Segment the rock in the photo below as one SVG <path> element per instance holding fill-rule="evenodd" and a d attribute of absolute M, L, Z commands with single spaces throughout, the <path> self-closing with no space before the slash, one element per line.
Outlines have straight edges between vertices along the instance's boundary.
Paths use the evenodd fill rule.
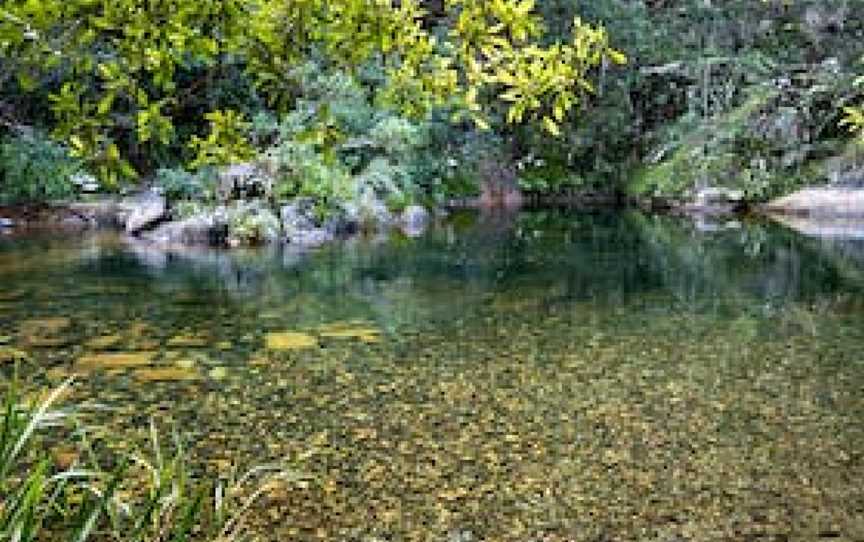
<path fill-rule="evenodd" d="M 403 210 L 400 219 L 402 225 L 412 228 L 423 228 L 427 226 L 431 219 L 431 215 L 424 207 L 417 205 L 410 205 Z"/>
<path fill-rule="evenodd" d="M 114 369 L 123 368 L 138 367 L 150 365 L 157 355 L 156 351 L 143 351 L 139 352 L 124 352 L 92 354 L 83 356 L 78 359 L 75 364 L 75 368 L 79 370 Z"/>
<path fill-rule="evenodd" d="M 847 18 L 849 14 L 849 8 L 845 1 L 837 2 L 823 2 L 808 6 L 803 15 L 803 28 L 811 34 L 817 39 L 827 32 L 835 32 L 841 30 L 845 26 Z"/>
<path fill-rule="evenodd" d="M 212 212 L 210 213 L 200 213 L 184 219 L 163 224 L 153 230 L 141 233 L 140 237 L 151 242 L 164 245 L 184 244 L 189 245 L 219 245 L 224 243 L 228 235 L 228 224 L 227 219 L 223 214 Z"/>
<path fill-rule="evenodd" d="M 308 198 L 299 198 L 292 202 L 282 207 L 280 211 L 280 215 L 284 239 L 291 244 L 306 247 L 317 246 L 333 240 L 335 236 L 334 230 L 339 229 L 334 222 L 330 228 L 319 225 L 315 216 L 314 207 L 314 201 Z"/>
<path fill-rule="evenodd" d="M 733 214 L 743 209 L 746 205 L 745 194 L 740 190 L 718 187 L 709 187 L 697 191 L 693 196 L 692 202 L 683 205 L 683 210 L 689 212 L 703 214 L 720 215 Z"/>
<path fill-rule="evenodd" d="M 123 341 L 123 337 L 118 334 L 111 334 L 109 335 L 103 335 L 92 338 L 85 343 L 85 346 L 94 350 L 105 350 L 118 347 Z"/>
<path fill-rule="evenodd" d="M 199 375 L 195 370 L 178 367 L 155 367 L 153 368 L 144 368 L 135 370 L 133 376 L 138 380 L 145 382 L 159 382 L 182 381 L 191 381 L 199 379 Z"/>
<path fill-rule="evenodd" d="M 717 205 L 723 205 L 740 203 L 744 201 L 744 193 L 738 190 L 716 187 L 700 189 L 695 196 L 695 200 L 698 205 L 710 206 Z"/>
<path fill-rule="evenodd" d="M 99 181 L 92 175 L 85 173 L 78 173 L 70 177 L 70 182 L 76 186 L 81 193 L 95 193 L 99 191 L 100 187 Z"/>
<path fill-rule="evenodd" d="M 0 217 L 0 229 L 6 228 L 10 228 L 15 226 L 15 222 L 11 219 L 2 217 Z"/>
<path fill-rule="evenodd" d="M 126 232 L 133 235 L 151 227 L 157 223 L 165 219 L 167 214 L 167 202 L 165 197 L 154 192 L 145 192 L 121 202 L 121 206 L 126 212 L 124 227 Z"/>
<path fill-rule="evenodd" d="M 335 236 L 324 228 L 314 228 L 309 230 L 299 230 L 290 235 L 286 235 L 286 240 L 292 244 L 303 247 L 316 247 L 334 240 Z"/>
<path fill-rule="evenodd" d="M 815 217 L 835 217 L 860 218 L 864 217 L 864 188 L 846 187 L 814 187 L 802 189 L 781 198 L 776 199 L 768 203 L 764 208 L 769 211 L 784 214 L 790 214 L 805 215 Z"/>
<path fill-rule="evenodd" d="M 265 347 L 270 350 L 290 350 L 310 348 L 318 346 L 318 342 L 315 337 L 305 333 L 286 331 L 284 332 L 270 332 L 265 335 Z"/>
<path fill-rule="evenodd" d="M 349 203 L 343 204 L 324 221 L 323 228 L 334 236 L 343 236 L 355 234 L 359 229 L 360 221 L 360 214 L 357 206 Z"/>
<path fill-rule="evenodd" d="M 372 198 L 368 198 L 361 202 L 359 208 L 360 220 L 362 225 L 367 228 L 372 228 L 383 229 L 388 227 L 395 222 L 393 215 L 382 201 Z"/>
<path fill-rule="evenodd" d="M 126 220 L 128 209 L 124 209 L 116 198 L 102 198 L 96 201 L 82 202 L 77 202 L 73 203 L 68 206 L 69 210 L 76 214 L 92 226 L 112 228 L 125 228 Z"/>
<path fill-rule="evenodd" d="M 69 229 L 85 229 L 93 226 L 93 222 L 85 217 L 76 214 L 72 214 L 63 217 L 58 223 L 61 227 Z"/>
<path fill-rule="evenodd" d="M 184 334 L 180 334 L 170 338 L 167 342 L 166 345 L 171 348 L 201 348 L 209 346 L 210 341 L 207 337 L 200 335 Z"/>
<path fill-rule="evenodd" d="M 280 216 L 283 230 L 286 236 L 290 236 L 298 231 L 316 229 L 316 223 L 313 210 L 314 203 L 311 199 L 305 198 L 298 198 L 291 203 L 283 206 L 280 210 Z"/>
<path fill-rule="evenodd" d="M 402 232 L 409 237 L 416 237 L 422 234 L 426 229 L 431 220 L 431 215 L 424 207 L 417 205 L 412 205 L 405 208 L 399 219 Z"/>

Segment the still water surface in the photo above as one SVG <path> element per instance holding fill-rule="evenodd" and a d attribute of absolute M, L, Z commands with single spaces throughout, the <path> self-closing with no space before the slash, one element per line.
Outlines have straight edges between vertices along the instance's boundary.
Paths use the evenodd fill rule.
<path fill-rule="evenodd" d="M 686 220 L 637 214 L 547 212 L 487 217 L 459 215 L 421 237 L 356 240 L 318 250 L 166 251 L 104 235 L 69 237 L 31 235 L 0 237 L 0 346 L 30 355 L 21 370 L 30 388 L 42 389 L 72 374 L 79 375 L 74 397 L 102 446 L 124 448 L 145 440 L 151 418 L 164 432 L 181 432 L 198 463 L 213 475 L 238 467 L 287 460 L 305 479 L 268 495 L 262 515 L 271 524 L 266 540 L 813 540 L 825 537 L 864 541 L 864 246 L 861 241 L 825 241 L 762 222 L 701 230 Z M 10 363 L 0 366 L 4 379 L 12 375 Z"/>

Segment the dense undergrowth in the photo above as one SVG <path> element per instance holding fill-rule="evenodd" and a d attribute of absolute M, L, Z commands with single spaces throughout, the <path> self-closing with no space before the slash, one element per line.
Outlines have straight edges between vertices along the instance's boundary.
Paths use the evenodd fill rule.
<path fill-rule="evenodd" d="M 467 92 L 425 102 L 421 110 L 405 106 L 431 89 L 400 78 L 393 70 L 394 54 L 352 54 L 327 42 L 310 42 L 297 49 L 290 65 L 264 68 L 227 49 L 204 60 L 175 60 L 172 86 L 191 89 L 180 99 L 146 109 L 106 102 L 97 128 L 113 141 L 97 159 L 80 151 L 81 138 L 63 133 L 75 102 L 85 108 L 87 95 L 61 85 L 75 72 L 76 59 L 29 78 L 11 76 L 22 61 L 0 55 L 7 76 L 0 78 L 0 197 L 6 202 L 72 198 L 88 180 L 79 174 L 83 167 L 100 179 L 105 190 L 120 190 L 142 183 L 156 183 L 173 199 L 206 202 L 217 189 L 217 168 L 226 163 L 256 162 L 274 172 L 273 200 L 312 197 L 323 212 L 376 195 L 394 210 L 416 203 L 434 207 L 452 198 L 476 195 L 494 185 L 517 186 L 524 192 L 545 195 L 586 191 L 684 200 L 703 187 L 720 186 L 742 190 L 750 200 L 763 201 L 805 184 L 858 179 L 862 167 L 849 128 L 856 129 L 861 92 L 856 84 L 864 32 L 864 6 L 856 2 L 759 2 L 740 0 L 715 5 L 693 0 L 658 2 L 551 0 L 534 4 L 535 21 L 545 28 L 537 44 L 565 43 L 579 31 L 562 22 L 578 17 L 605 29 L 615 50 L 585 74 L 584 86 L 570 116 L 554 100 L 551 128 L 543 122 L 509 122 L 520 116 L 507 94 L 496 103 L 492 85 L 472 92 L 470 63 L 455 69 Z M 454 33 L 454 18 L 469 11 L 468 3 L 422 2 L 422 31 L 438 37 L 441 50 L 471 41 Z M 138 132 L 125 125 L 137 113 Z M 170 116 L 159 108 L 173 103 Z"/>

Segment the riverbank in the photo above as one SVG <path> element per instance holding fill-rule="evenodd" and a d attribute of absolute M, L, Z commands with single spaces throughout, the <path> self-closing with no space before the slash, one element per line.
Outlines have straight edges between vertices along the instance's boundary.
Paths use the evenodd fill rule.
<path fill-rule="evenodd" d="M 343 205 L 325 215 L 321 214 L 312 198 L 300 198 L 277 206 L 260 199 L 235 200 L 213 205 L 191 202 L 170 202 L 157 192 L 147 191 L 123 197 L 100 197 L 80 202 L 0 207 L 0 232 L 54 229 L 60 231 L 92 229 L 104 229 L 124 232 L 140 244 L 166 247 L 201 246 L 232 247 L 283 244 L 306 249 L 353 236 L 398 231 L 409 237 L 417 236 L 450 212 L 471 209 L 486 213 L 495 212 L 513 213 L 521 209 L 561 208 L 578 209 L 636 209 L 659 214 L 679 214 L 691 216 L 699 227 L 709 230 L 745 214 L 772 217 L 783 223 L 796 222 L 796 218 L 815 219 L 826 221 L 864 218 L 864 188 L 832 186 L 806 188 L 766 203 L 747 202 L 740 191 L 705 188 L 688 201 L 648 198 L 634 198 L 613 194 L 575 192 L 556 196 L 520 197 L 520 204 L 491 209 L 482 198 L 452 199 L 440 208 L 431 211 L 418 205 L 409 205 L 397 213 L 380 203 L 364 212 L 357 207 Z"/>

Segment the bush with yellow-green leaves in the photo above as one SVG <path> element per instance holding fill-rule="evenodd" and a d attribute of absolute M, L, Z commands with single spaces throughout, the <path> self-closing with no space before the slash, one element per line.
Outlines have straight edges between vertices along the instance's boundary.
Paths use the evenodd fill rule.
<path fill-rule="evenodd" d="M 605 61 L 624 63 L 624 55 L 611 47 L 605 28 L 575 20 L 569 41 L 544 44 L 544 27 L 533 0 L 446 0 L 445 30 L 434 34 L 424 23 L 425 12 L 419 0 L 404 0 L 398 3 L 381 0 L 167 0 L 155 3 L 130 0 L 49 0 L 4 2 L 0 10 L 0 64 L 24 92 L 46 86 L 50 95 L 54 137 L 68 145 L 109 187 L 135 177 L 168 151 L 184 154 L 193 167 L 239 161 L 251 157 L 246 112 L 214 103 L 231 103 L 231 96 L 200 98 L 218 86 L 221 77 L 243 77 L 253 93 L 278 114 L 291 110 L 297 97 L 291 69 L 313 57 L 351 73 L 375 61 L 383 71 L 383 82 L 374 89 L 380 103 L 408 117 L 422 117 L 439 106 L 450 105 L 458 118 L 471 119 L 479 128 L 489 127 L 489 112 L 503 106 L 509 123 L 535 122 L 553 136 L 593 89 L 594 70 Z M 198 119 L 190 131 L 188 118 Z"/>

